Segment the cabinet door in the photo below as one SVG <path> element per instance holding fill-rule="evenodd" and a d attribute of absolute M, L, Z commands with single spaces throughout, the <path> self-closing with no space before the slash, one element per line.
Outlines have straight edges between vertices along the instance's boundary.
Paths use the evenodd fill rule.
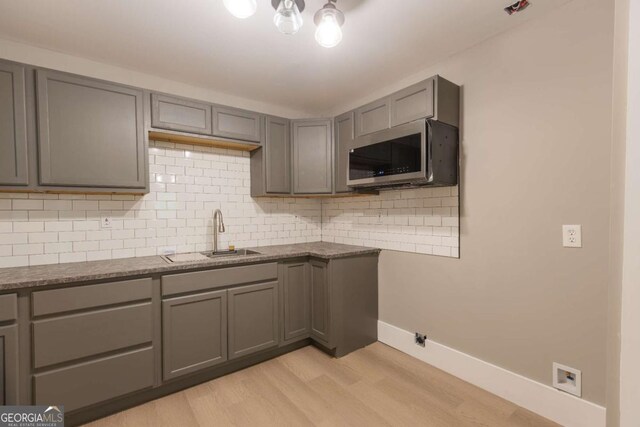
<path fill-rule="evenodd" d="M 290 144 L 290 120 L 273 117 L 266 117 L 266 138 L 264 147 L 265 153 L 265 163 L 266 193 L 291 193 L 291 167 Z"/>
<path fill-rule="evenodd" d="M 146 188 L 146 169 L 147 162 L 143 125 L 142 91 L 117 85 L 45 70 L 37 70 L 37 90 L 40 184 L 46 185 L 92 187 Z"/>
<path fill-rule="evenodd" d="M 227 291 L 215 291 L 200 294 L 168 299 L 162 302 L 163 356 L 163 378 L 167 380 L 219 364 L 227 360 Z"/>
<path fill-rule="evenodd" d="M 293 122 L 293 160 L 294 182 L 294 193 L 303 194 L 319 194 L 332 192 L 332 179 L 333 173 L 332 162 L 332 136 L 330 120 L 306 120 Z"/>
<path fill-rule="evenodd" d="M 13 405 L 17 404 L 18 371 L 17 362 L 17 325 L 0 327 L 0 406 L 5 405 Z"/>
<path fill-rule="evenodd" d="M 310 304 L 308 266 L 308 262 L 298 262 L 294 263 L 284 263 L 282 266 L 282 288 L 283 340 L 289 342 L 301 339 L 308 338 L 310 333 Z"/>
<path fill-rule="evenodd" d="M 183 131 L 210 135 L 212 132 L 212 106 L 207 104 L 155 93 L 151 95 L 151 127 L 179 131 Z"/>
<path fill-rule="evenodd" d="M 261 115 L 253 112 L 226 107 L 214 107 L 213 114 L 213 134 L 216 136 L 249 141 L 260 142 L 261 130 Z"/>
<path fill-rule="evenodd" d="M 391 95 L 390 100 L 391 126 L 396 126 L 420 119 L 433 117 L 434 113 L 434 79 L 428 79 L 428 80 L 409 87 Z"/>
<path fill-rule="evenodd" d="M 327 264 L 319 261 L 310 260 L 311 302 L 311 333 L 312 337 L 328 345 L 330 340 L 330 324 L 329 301 L 330 296 L 329 289 L 328 271 Z"/>
<path fill-rule="evenodd" d="M 349 112 L 335 118 L 335 163 L 334 161 L 335 176 L 334 180 L 336 193 L 342 193 L 350 191 L 347 185 L 348 167 L 349 149 L 349 145 L 354 138 L 354 112 Z"/>
<path fill-rule="evenodd" d="M 355 136 L 357 137 L 385 129 L 390 128 L 389 113 L 389 107 L 388 98 L 384 98 L 361 107 L 355 111 Z"/>
<path fill-rule="evenodd" d="M 279 320 L 278 307 L 277 282 L 264 283 L 233 288 L 228 290 L 229 338 L 229 358 L 233 359 L 266 349 L 278 345 L 278 324 Z"/>
<path fill-rule="evenodd" d="M 24 66 L 0 62 L 0 185 L 28 185 L 27 143 L 26 126 L 25 74 Z"/>

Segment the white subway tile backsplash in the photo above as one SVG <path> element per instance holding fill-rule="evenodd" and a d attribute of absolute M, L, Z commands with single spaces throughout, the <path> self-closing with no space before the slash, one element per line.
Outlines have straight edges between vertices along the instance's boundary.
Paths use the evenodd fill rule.
<path fill-rule="evenodd" d="M 44 200 L 33 200 L 29 199 L 27 200 L 13 200 L 12 209 L 17 210 L 43 210 Z"/>
<path fill-rule="evenodd" d="M 29 256 L 10 256 L 4 257 L 0 257 L 0 268 L 16 267 L 29 266 Z"/>
<path fill-rule="evenodd" d="M 0 267 L 72 262 L 154 255 L 158 254 L 161 247 L 171 246 L 180 251 L 210 250 L 212 246 L 212 213 L 218 207 L 223 210 L 227 232 L 220 235 L 220 246 L 233 244 L 239 247 L 319 241 L 321 237 L 321 204 L 319 200 L 297 199 L 254 199 L 249 196 L 250 178 L 248 153 L 201 147 L 179 146 L 169 143 L 150 142 L 150 193 L 144 196 L 121 195 L 43 194 L 0 193 Z M 101 230 L 100 221 L 103 216 L 112 217 L 112 228 Z M 243 228 L 247 223 L 255 227 L 247 233 Z"/>
<path fill-rule="evenodd" d="M 341 198 L 324 200 L 322 204 L 322 241 L 378 247 L 384 249 L 422 253 L 450 257 L 458 257 L 459 238 L 458 187 L 441 187 L 388 191 L 376 196 L 368 196 L 356 199 Z"/>

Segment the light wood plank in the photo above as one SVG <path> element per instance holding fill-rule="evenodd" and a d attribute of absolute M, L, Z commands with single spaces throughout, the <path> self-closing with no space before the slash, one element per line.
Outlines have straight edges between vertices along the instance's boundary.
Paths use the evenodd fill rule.
<path fill-rule="evenodd" d="M 416 426 L 443 427 L 455 426 L 470 427 L 486 426 L 497 427 L 550 427 L 558 425 L 539 416 L 383 344 L 376 343 L 340 359 L 333 358 L 313 347 L 309 346 L 266 362 L 122 412 L 88 424 L 92 427 L 185 426 L 207 427 L 212 426 L 317 426 L 323 427 L 348 426 Z"/>

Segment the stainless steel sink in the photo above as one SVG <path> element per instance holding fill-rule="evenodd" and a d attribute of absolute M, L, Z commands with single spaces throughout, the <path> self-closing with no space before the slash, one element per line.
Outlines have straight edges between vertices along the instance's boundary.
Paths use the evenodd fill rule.
<path fill-rule="evenodd" d="M 222 257 L 255 255 L 260 253 L 255 251 L 244 249 L 239 249 L 232 251 L 218 251 L 214 253 L 213 251 L 188 253 L 184 254 L 178 254 L 162 256 L 165 261 L 169 263 L 185 263 L 201 261 L 208 259 L 214 259 Z"/>
<path fill-rule="evenodd" d="M 260 254 L 259 252 L 246 249 L 239 249 L 232 251 L 220 251 L 214 252 L 210 251 L 206 252 L 201 252 L 201 254 L 209 258 L 214 258 L 230 256 L 240 256 L 255 255 Z"/>

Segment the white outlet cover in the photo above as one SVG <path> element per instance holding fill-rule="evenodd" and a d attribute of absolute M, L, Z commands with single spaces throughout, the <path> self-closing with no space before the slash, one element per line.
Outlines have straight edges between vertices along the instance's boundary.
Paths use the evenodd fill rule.
<path fill-rule="evenodd" d="M 581 225 L 562 225 L 563 242 L 563 246 L 565 247 L 582 248 Z"/>
<path fill-rule="evenodd" d="M 103 217 L 101 221 L 101 228 L 105 229 L 109 229 L 112 228 L 112 218 L 110 217 Z"/>
<path fill-rule="evenodd" d="M 581 397 L 581 371 L 555 362 L 553 362 L 553 387 L 579 397 Z M 567 378 L 569 373 L 573 379 Z"/>

